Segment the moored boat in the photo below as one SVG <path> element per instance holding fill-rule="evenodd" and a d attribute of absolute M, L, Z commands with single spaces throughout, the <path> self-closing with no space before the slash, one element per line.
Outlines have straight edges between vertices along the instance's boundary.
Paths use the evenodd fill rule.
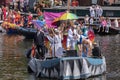
<path fill-rule="evenodd" d="M 35 34 L 37 31 L 37 30 L 33 28 L 29 28 L 19 27 L 18 32 L 18 34 L 25 36 L 26 39 L 33 39 Z"/>
<path fill-rule="evenodd" d="M 102 27 L 101 27 L 99 32 L 98 33 L 98 28 L 100 24 L 90 24 L 92 25 L 88 25 L 91 26 L 92 27 L 95 33 L 95 34 L 106 35 L 111 35 L 120 34 L 120 27 L 115 27 L 113 26 L 109 27 L 109 31 L 108 32 L 104 31 L 102 31 Z M 89 24 L 85 24 L 87 25 Z"/>

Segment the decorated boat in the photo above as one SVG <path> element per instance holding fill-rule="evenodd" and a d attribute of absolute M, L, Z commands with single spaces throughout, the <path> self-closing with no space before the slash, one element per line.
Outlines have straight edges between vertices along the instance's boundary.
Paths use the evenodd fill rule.
<path fill-rule="evenodd" d="M 18 30 L 17 32 L 18 28 L 18 25 L 5 21 L 4 21 L 1 26 L 2 26 L 3 29 L 5 29 L 7 34 L 18 34 Z"/>
<path fill-rule="evenodd" d="M 19 27 L 18 30 L 18 34 L 21 35 L 25 36 L 26 39 L 33 39 L 35 34 L 37 31 L 37 30 L 33 28 L 29 28 Z"/>
<path fill-rule="evenodd" d="M 28 69 L 29 73 L 34 73 L 36 77 L 44 78 L 48 78 L 63 79 L 84 79 L 94 76 L 96 76 L 104 74 L 106 71 L 106 64 L 105 57 L 100 58 L 86 57 L 63 57 L 61 58 L 55 58 L 43 60 L 38 59 L 34 58 L 31 59 L 28 64 Z"/>
<path fill-rule="evenodd" d="M 37 29 L 42 28 L 43 28 L 45 23 L 43 21 L 37 20 L 32 20 L 31 23 L 32 21 L 32 25 L 29 27 L 23 26 L 25 27 L 19 27 L 18 29 L 18 33 L 21 35 L 25 36 L 26 39 L 33 39 L 37 31 Z M 34 25 L 34 26 L 33 27 L 33 25 Z"/>

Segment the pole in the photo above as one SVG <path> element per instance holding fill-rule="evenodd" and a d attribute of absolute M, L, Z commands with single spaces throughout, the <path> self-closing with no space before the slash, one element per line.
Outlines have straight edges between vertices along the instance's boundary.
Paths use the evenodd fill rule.
<path fill-rule="evenodd" d="M 70 0 L 68 0 L 67 5 L 67 11 L 70 11 Z"/>

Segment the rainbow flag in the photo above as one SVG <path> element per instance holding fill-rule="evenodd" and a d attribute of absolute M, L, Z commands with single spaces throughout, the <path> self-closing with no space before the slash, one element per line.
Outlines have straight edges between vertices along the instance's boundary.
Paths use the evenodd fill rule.
<path fill-rule="evenodd" d="M 88 32 L 88 37 L 90 40 L 90 41 L 94 42 L 95 38 L 95 35 L 93 30 L 91 28 Z"/>

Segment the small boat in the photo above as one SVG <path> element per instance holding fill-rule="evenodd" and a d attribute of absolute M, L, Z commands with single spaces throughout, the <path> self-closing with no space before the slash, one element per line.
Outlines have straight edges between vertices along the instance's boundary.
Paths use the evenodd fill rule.
<path fill-rule="evenodd" d="M 120 34 L 120 27 L 115 27 L 113 26 L 109 27 L 109 32 L 105 32 L 105 30 L 103 33 L 102 28 L 101 26 L 99 33 L 98 30 L 98 28 L 100 24 L 86 24 L 87 26 L 91 26 L 96 34 L 105 35 L 111 35 Z"/>
<path fill-rule="evenodd" d="M 9 35 L 14 34 L 18 34 L 18 32 L 17 28 L 13 29 L 15 28 L 9 28 L 5 29 L 7 34 Z"/>
<path fill-rule="evenodd" d="M 33 39 L 35 34 L 37 31 L 37 30 L 33 28 L 29 28 L 19 27 L 18 30 L 18 34 L 25 36 L 26 39 Z"/>
<path fill-rule="evenodd" d="M 96 76 L 104 74 L 106 71 L 106 64 L 105 57 L 100 58 L 86 57 L 64 57 L 60 58 L 55 58 L 42 60 L 34 58 L 30 59 L 30 60 L 28 64 L 28 69 L 29 73 L 34 73 L 36 77 L 45 78 L 64 79 L 62 80 L 67 79 L 84 79 L 94 76 Z"/>
<path fill-rule="evenodd" d="M 111 27 L 109 28 L 109 32 L 104 32 L 106 31 L 103 32 L 101 27 L 99 32 L 98 33 L 98 28 L 96 28 L 94 27 L 93 29 L 96 34 L 105 35 L 111 35 L 120 34 L 120 27 L 116 28 L 118 27 Z"/>

